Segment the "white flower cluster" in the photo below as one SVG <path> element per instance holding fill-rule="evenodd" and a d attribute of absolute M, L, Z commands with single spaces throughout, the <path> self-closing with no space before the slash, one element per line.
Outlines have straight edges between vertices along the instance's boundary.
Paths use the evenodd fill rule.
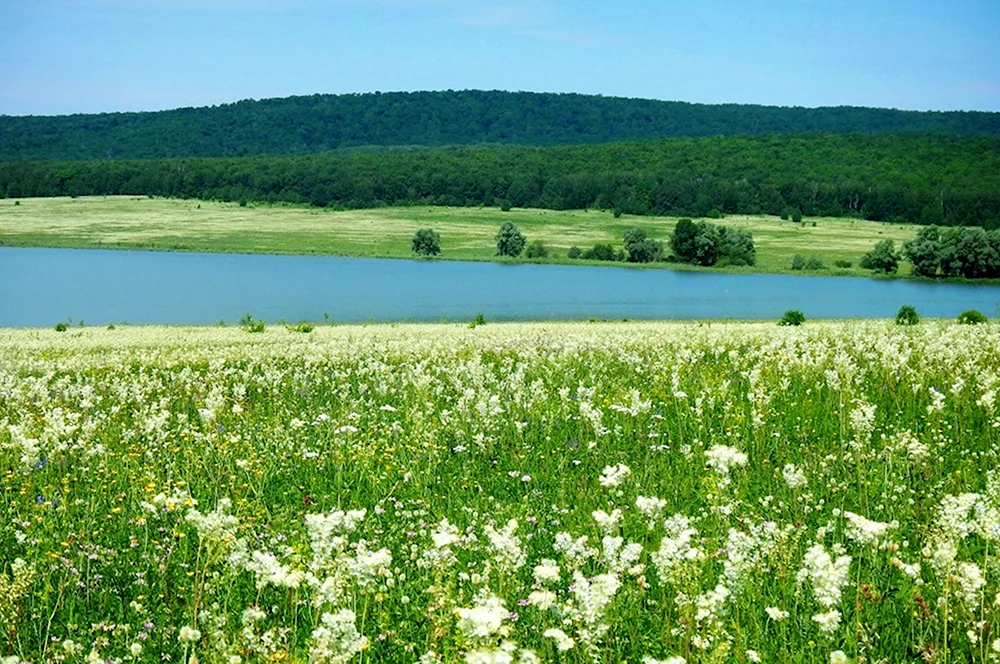
<path fill-rule="evenodd" d="M 717 444 L 705 451 L 707 459 L 707 466 L 715 472 L 719 479 L 722 486 L 724 487 L 728 485 L 730 481 L 730 473 L 733 468 L 745 465 L 748 459 L 745 453 L 741 452 L 735 448 L 729 446 Z"/>
<path fill-rule="evenodd" d="M 880 546 L 886 543 L 886 535 L 891 531 L 897 529 L 899 525 L 896 521 L 885 523 L 873 521 L 849 511 L 843 511 L 842 516 L 848 521 L 845 530 L 845 536 L 863 545 Z"/>
<path fill-rule="evenodd" d="M 327 612 L 322 614 L 319 626 L 311 632 L 312 644 L 309 651 L 309 661 L 318 664 L 344 664 L 368 645 L 368 639 L 359 633 L 356 626 L 356 615 L 351 609 L 342 609 L 334 613 Z"/>
<path fill-rule="evenodd" d="M 829 611 L 814 615 L 813 619 L 824 633 L 831 633 L 838 628 L 840 620 L 840 612 L 834 608 L 840 602 L 843 587 L 847 584 L 850 565 L 852 560 L 850 556 L 844 555 L 833 558 L 820 542 L 807 549 L 802 566 L 797 575 L 797 580 L 801 583 L 808 580 L 811 584 L 814 597 L 819 605 Z"/>
<path fill-rule="evenodd" d="M 606 466 L 603 470 L 602 474 L 599 479 L 600 484 L 606 488 L 610 488 L 619 486 L 627 476 L 631 474 L 631 469 L 625 465 L 620 463 L 613 466 Z"/>

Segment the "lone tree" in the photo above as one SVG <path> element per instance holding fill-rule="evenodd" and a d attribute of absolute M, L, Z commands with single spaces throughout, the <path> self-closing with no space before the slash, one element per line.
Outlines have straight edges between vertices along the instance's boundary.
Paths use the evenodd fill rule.
<path fill-rule="evenodd" d="M 412 240 L 412 251 L 417 254 L 425 256 L 436 256 L 440 254 L 440 237 L 438 233 L 432 229 L 420 229 L 415 234 Z"/>
<path fill-rule="evenodd" d="M 859 264 L 862 268 L 890 274 L 897 272 L 898 268 L 899 256 L 892 240 L 885 240 L 877 243 L 872 250 L 865 254 Z"/>
<path fill-rule="evenodd" d="M 631 228 L 625 230 L 623 234 L 624 249 L 628 256 L 628 261 L 635 263 L 647 263 L 659 260 L 662 255 L 663 249 L 662 244 L 658 241 L 648 237 L 645 231 L 640 228 Z"/>
<path fill-rule="evenodd" d="M 495 237 L 497 248 L 497 254 L 501 256 L 518 257 L 522 252 L 526 243 L 526 238 L 511 221 L 506 221 L 500 228 Z"/>

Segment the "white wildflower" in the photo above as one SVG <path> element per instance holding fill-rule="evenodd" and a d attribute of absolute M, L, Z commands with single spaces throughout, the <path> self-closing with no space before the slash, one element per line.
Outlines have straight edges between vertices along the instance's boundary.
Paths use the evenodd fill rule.
<path fill-rule="evenodd" d="M 811 619 L 816 622 L 822 632 L 828 634 L 836 631 L 840 625 L 841 617 L 841 613 L 835 609 L 827 612 L 813 615 Z"/>
<path fill-rule="evenodd" d="M 351 609 L 342 609 L 334 613 L 323 613 L 320 626 L 312 631 L 312 645 L 309 651 L 309 661 L 318 663 L 327 662 L 334 664 L 346 662 L 355 654 L 362 651 L 368 643 L 368 639 L 359 633 L 356 626 L 356 614 Z"/>
<path fill-rule="evenodd" d="M 196 642 L 201 639 L 201 633 L 198 629 L 185 625 L 180 628 L 178 637 L 180 642 Z"/>
<path fill-rule="evenodd" d="M 496 634 L 505 634 L 503 621 L 509 614 L 501 599 L 484 593 L 477 596 L 474 601 L 475 605 L 470 608 L 461 607 L 454 610 L 458 618 L 458 628 L 466 638 L 478 640 L 486 639 Z"/>
<path fill-rule="evenodd" d="M 562 630 L 557 628 L 551 628 L 542 633 L 544 638 L 552 638 L 555 642 L 556 647 L 560 651 L 567 651 L 571 649 L 575 646 L 575 641 Z"/>
<path fill-rule="evenodd" d="M 601 510 L 592 511 L 592 516 L 597 523 L 598 527 L 603 534 L 611 534 L 616 528 L 622 517 L 622 511 L 619 509 L 615 509 L 609 514 Z"/>
<path fill-rule="evenodd" d="M 834 559 L 827 553 L 822 544 L 816 544 L 806 551 L 803 561 L 803 566 L 799 571 L 797 577 L 800 582 L 807 579 L 811 582 L 814 595 L 818 603 L 825 608 L 832 608 L 841 600 L 842 587 L 847 583 L 851 557 L 845 555 Z"/>
<path fill-rule="evenodd" d="M 766 607 L 765 610 L 766 613 L 770 619 L 776 622 L 782 621 L 786 619 L 790 616 L 790 613 L 777 607 Z"/>
<path fill-rule="evenodd" d="M 557 582 L 560 576 L 560 569 L 556 562 L 550 559 L 542 559 L 539 564 L 533 568 L 534 577 L 537 583 L 542 584 Z"/>
<path fill-rule="evenodd" d="M 511 519 L 499 532 L 491 525 L 487 525 L 484 530 L 494 554 L 494 559 L 500 569 L 504 571 L 513 571 L 518 569 L 526 563 L 526 554 L 522 547 L 521 540 L 515 534 L 519 525 L 517 520 Z"/>
<path fill-rule="evenodd" d="M 620 463 L 614 466 L 606 466 L 603 470 L 602 474 L 599 479 L 600 484 L 605 488 L 618 487 L 631 472 L 628 466 Z"/>
<path fill-rule="evenodd" d="M 798 489 L 806 486 L 808 482 L 804 471 L 792 464 L 786 464 L 782 470 L 782 475 L 787 485 L 792 489 Z"/>
<path fill-rule="evenodd" d="M 638 496 L 635 502 L 636 506 L 643 514 L 647 519 L 647 526 L 649 530 L 654 529 L 662 516 L 663 510 L 666 508 L 667 500 L 656 497 L 650 497 Z"/>

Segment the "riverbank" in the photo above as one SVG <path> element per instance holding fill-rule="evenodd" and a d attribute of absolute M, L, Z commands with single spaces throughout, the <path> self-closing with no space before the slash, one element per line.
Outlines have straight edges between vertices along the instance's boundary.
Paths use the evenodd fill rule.
<path fill-rule="evenodd" d="M 518 262 L 608 266 L 608 262 L 567 259 L 567 252 L 573 245 L 584 250 L 598 244 L 609 244 L 620 249 L 623 230 L 638 226 L 667 246 L 677 217 L 615 217 L 611 212 L 591 210 L 561 211 L 518 208 L 507 212 L 494 208 L 402 207 L 338 211 L 308 207 L 276 206 L 140 197 L 85 197 L 0 200 L 0 246 L 125 249 L 235 253 L 345 256 L 379 258 L 413 258 L 410 242 L 419 228 L 434 228 L 441 236 L 441 260 L 496 261 L 494 235 L 503 221 L 512 220 L 530 241 L 541 241 L 550 249 L 549 257 Z M 753 233 L 758 264 L 751 268 L 704 268 L 675 263 L 658 263 L 643 267 L 711 272 L 872 276 L 858 266 L 862 256 L 881 240 L 893 240 L 898 246 L 917 235 L 918 226 L 836 218 L 807 218 L 800 224 L 775 217 L 735 215 L 712 221 Z M 806 271 L 790 270 L 793 255 L 819 259 L 825 268 Z M 850 268 L 836 268 L 836 261 L 850 262 Z M 909 275 L 909 265 L 903 263 L 899 275 Z"/>

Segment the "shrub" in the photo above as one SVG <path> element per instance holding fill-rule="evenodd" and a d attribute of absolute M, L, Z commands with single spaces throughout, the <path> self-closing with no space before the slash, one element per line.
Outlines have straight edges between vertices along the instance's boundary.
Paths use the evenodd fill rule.
<path fill-rule="evenodd" d="M 615 252 L 613 248 L 610 244 L 596 244 L 591 248 L 584 252 L 581 257 L 584 259 L 591 260 L 614 261 L 616 258 Z"/>
<path fill-rule="evenodd" d="M 474 320 L 470 322 L 469 327 L 470 329 L 474 329 L 475 327 L 485 325 L 486 321 L 483 313 L 478 313 L 474 319 Z"/>
<path fill-rule="evenodd" d="M 59 321 L 54 327 L 55 331 L 59 332 L 63 332 L 67 331 L 69 327 L 69 323 L 64 321 Z"/>
<path fill-rule="evenodd" d="M 613 217 L 616 219 L 620 218 L 622 214 L 622 212 L 621 208 L 616 207 L 613 211 Z"/>
<path fill-rule="evenodd" d="M 542 241 L 537 240 L 528 244 L 525 253 L 527 258 L 531 259 L 534 258 L 546 258 L 549 254 L 549 249 Z"/>
<path fill-rule="evenodd" d="M 834 265 L 839 268 L 843 268 L 847 269 L 852 267 L 852 263 L 853 262 L 841 259 L 837 259 L 839 260 L 834 261 Z"/>
<path fill-rule="evenodd" d="M 511 202 L 506 199 L 501 199 L 499 204 L 501 212 L 509 212 L 512 208 Z"/>
<path fill-rule="evenodd" d="M 800 209 L 794 207 L 791 212 L 791 221 L 798 223 L 803 221 L 803 215 Z"/>
<path fill-rule="evenodd" d="M 820 270 L 826 268 L 823 262 L 818 256 L 812 255 L 806 260 L 805 264 L 804 269 L 809 270 Z"/>
<path fill-rule="evenodd" d="M 567 253 L 567 257 L 571 259 L 576 259 L 580 258 L 583 253 L 580 248 L 576 246 L 572 246 Z"/>
<path fill-rule="evenodd" d="M 806 263 L 806 259 L 802 256 L 798 254 L 794 254 L 792 258 L 791 263 L 791 270 L 804 270 Z"/>
<path fill-rule="evenodd" d="M 959 324 L 970 325 L 986 323 L 988 320 L 986 316 L 977 310 L 971 309 L 961 313 L 958 317 L 957 320 Z"/>
<path fill-rule="evenodd" d="M 805 321 L 805 316 L 800 310 L 787 310 L 778 324 L 784 326 L 797 326 L 802 325 Z"/>
<path fill-rule="evenodd" d="M 440 235 L 432 229 L 420 229 L 415 234 L 412 240 L 412 251 L 418 255 L 429 256 L 435 256 L 440 255 Z"/>
<path fill-rule="evenodd" d="M 899 325 L 913 326 L 919 324 L 919 316 L 915 308 L 909 305 L 903 305 L 896 314 L 895 323 Z"/>
<path fill-rule="evenodd" d="M 716 208 L 712 208 L 707 214 L 706 216 L 711 219 L 719 219 L 723 217 L 722 213 Z"/>
<path fill-rule="evenodd" d="M 497 255 L 511 257 L 516 257 L 521 255 L 526 243 L 526 238 L 511 221 L 506 221 L 500 228 L 495 237 L 497 249 Z"/>
<path fill-rule="evenodd" d="M 291 328 L 292 331 L 300 333 L 309 333 L 313 331 L 314 327 L 312 323 L 305 321 L 301 321 Z"/>
<path fill-rule="evenodd" d="M 248 313 L 240 319 L 239 323 L 242 328 L 248 332 L 253 333 L 261 333 L 265 331 L 266 325 L 265 321 L 253 318 L 251 314 Z"/>

